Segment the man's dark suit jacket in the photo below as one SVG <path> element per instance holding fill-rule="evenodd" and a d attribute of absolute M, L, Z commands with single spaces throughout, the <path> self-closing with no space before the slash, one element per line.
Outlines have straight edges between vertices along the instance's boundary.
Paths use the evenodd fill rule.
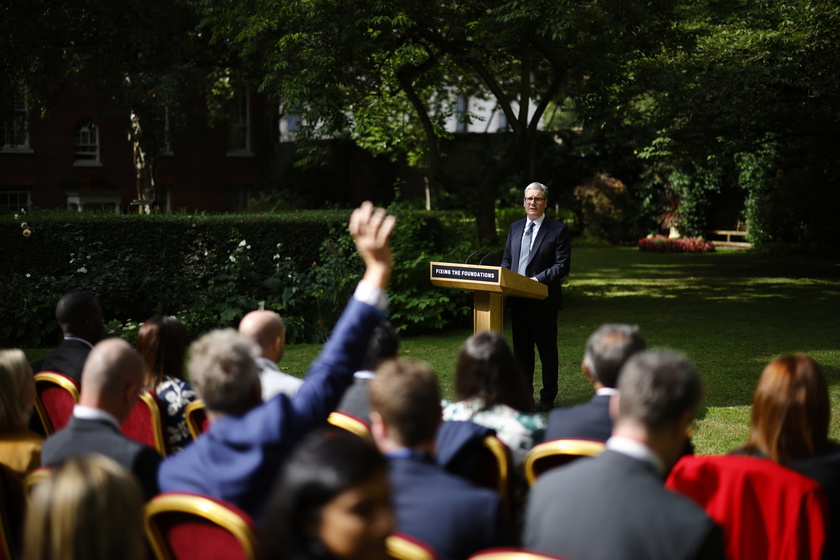
<path fill-rule="evenodd" d="M 262 520 L 264 507 L 272 486 L 283 462 L 295 446 L 314 429 L 325 426 L 327 417 L 335 408 L 363 359 L 373 330 L 385 317 L 384 311 L 353 298 L 348 304 L 322 351 L 311 366 L 304 383 L 292 398 L 281 394 L 240 416 L 226 415 L 215 420 L 201 436 L 182 451 L 164 461 L 159 472 L 159 483 L 162 491 L 185 491 L 205 494 L 228 501 L 249 513 L 259 524 Z"/>
<path fill-rule="evenodd" d="M 613 427 L 613 421 L 609 413 L 610 395 L 597 395 L 588 402 L 568 408 L 561 408 L 553 410 L 549 416 L 544 441 L 560 439 L 584 439 L 604 442 L 610 437 Z"/>
<path fill-rule="evenodd" d="M 688 499 L 665 489 L 664 481 L 651 464 L 608 449 L 598 457 L 583 459 L 543 474 L 532 488 L 526 514 L 524 546 L 530 549 L 579 560 L 639 560 L 723 559 L 723 537 L 720 529 L 701 508 Z"/>
<path fill-rule="evenodd" d="M 125 437 L 111 424 L 105 421 L 84 419 L 73 417 L 67 426 L 50 437 L 44 442 L 41 454 L 42 464 L 46 466 L 53 466 L 70 457 L 95 454 L 105 455 L 135 474 L 140 483 L 147 500 L 158 493 L 157 474 L 162 458 L 158 452 L 146 446 Z"/>
<path fill-rule="evenodd" d="M 503 508 L 499 494 L 491 490 L 474 486 L 461 478 L 446 472 L 429 457 L 389 457 L 389 471 L 396 522 L 396 531 L 404 533 L 425 543 L 435 550 L 440 560 L 463 560 L 479 549 L 514 545 L 512 529 Z"/>
<path fill-rule="evenodd" d="M 53 371 L 65 374 L 74 379 L 79 387 L 81 384 L 81 377 L 84 364 L 92 348 L 83 342 L 76 340 L 63 340 L 60 345 L 43 360 L 32 364 L 33 373 L 38 373 L 44 371 Z"/>
<path fill-rule="evenodd" d="M 546 300 L 528 300 L 524 298 L 509 298 L 511 306 L 517 301 L 529 301 L 536 302 L 543 308 L 547 307 L 555 311 L 562 310 L 562 278 L 568 275 L 570 268 L 570 256 L 571 252 L 569 232 L 565 225 L 545 216 L 531 248 L 531 254 L 525 276 L 534 277 L 540 282 L 548 286 L 548 296 Z M 511 223 L 501 263 L 501 267 L 516 271 L 518 266 L 522 239 L 528 218 Z"/>

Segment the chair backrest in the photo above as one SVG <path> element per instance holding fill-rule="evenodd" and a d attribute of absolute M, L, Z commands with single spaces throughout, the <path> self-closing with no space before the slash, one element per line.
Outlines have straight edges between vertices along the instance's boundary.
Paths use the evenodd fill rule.
<path fill-rule="evenodd" d="M 161 406 L 154 393 L 144 390 L 139 396 L 128 417 L 121 426 L 121 432 L 128 438 L 143 444 L 158 451 L 163 457 L 167 457 L 167 442 L 164 431 Z"/>
<path fill-rule="evenodd" d="M 146 535 L 158 560 L 248 560 L 254 559 L 257 529 L 249 515 L 234 505 L 206 496 L 187 493 L 163 493 L 146 503 L 144 516 Z"/>
<path fill-rule="evenodd" d="M 509 547 L 500 547 L 496 548 L 492 548 L 479 551 L 471 555 L 468 560 L 568 560 L 563 557 L 556 556 L 542 552 L 538 552 L 523 548 Z"/>
<path fill-rule="evenodd" d="M 72 415 L 73 408 L 79 399 L 79 388 L 73 379 L 61 373 L 55 372 L 40 372 L 34 376 L 36 388 L 36 410 L 43 425 L 46 435 L 50 435 L 66 426 Z"/>
<path fill-rule="evenodd" d="M 729 455 L 725 456 L 684 456 L 673 469 L 666 482 L 666 487 L 687 496 L 705 509 L 707 513 L 723 530 L 727 558 L 733 560 L 760 558 L 770 560 L 796 558 L 801 560 L 821 558 L 827 534 L 828 506 L 823 490 L 817 482 L 766 459 Z"/>
<path fill-rule="evenodd" d="M 527 454 L 523 463 L 523 469 L 525 477 L 529 485 L 533 485 L 537 477 L 548 470 L 561 466 L 585 456 L 596 456 L 602 453 L 605 448 L 605 443 L 596 441 L 577 439 L 560 439 L 541 443 L 533 447 Z"/>
<path fill-rule="evenodd" d="M 337 411 L 332 411 L 328 418 L 328 423 L 332 426 L 353 434 L 358 436 L 368 441 L 372 441 L 369 425 L 361 419 L 348 413 Z"/>
<path fill-rule="evenodd" d="M 0 464 L 0 560 L 10 560 L 20 557 L 20 546 L 22 542 L 23 519 L 26 505 L 22 482 L 16 473 L 4 465 Z"/>
<path fill-rule="evenodd" d="M 205 405 L 201 399 L 196 399 L 188 404 L 184 410 L 186 422 L 190 433 L 193 439 L 197 437 L 206 430 L 209 425 L 209 420 Z"/>
<path fill-rule="evenodd" d="M 387 553 L 389 557 L 395 560 L 437 560 L 438 556 L 430 546 L 419 540 L 406 534 L 395 532 L 388 536 L 386 540 Z"/>

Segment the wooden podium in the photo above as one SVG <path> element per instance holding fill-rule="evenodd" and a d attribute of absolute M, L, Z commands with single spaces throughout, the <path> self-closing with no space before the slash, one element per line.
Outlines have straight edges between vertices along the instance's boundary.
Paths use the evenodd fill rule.
<path fill-rule="evenodd" d="M 507 269 L 495 266 L 488 266 L 452 263 L 430 262 L 430 279 L 433 284 L 442 287 L 474 291 L 474 333 L 489 330 L 501 333 L 503 329 L 503 295 L 538 299 L 545 299 L 548 295 L 548 286 Z"/>

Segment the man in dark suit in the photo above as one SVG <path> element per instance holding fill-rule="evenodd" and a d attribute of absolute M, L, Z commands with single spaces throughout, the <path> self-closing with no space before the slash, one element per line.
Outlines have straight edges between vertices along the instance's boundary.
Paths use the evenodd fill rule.
<path fill-rule="evenodd" d="M 530 549 L 579 560 L 609 559 L 622 560 L 675 560 L 723 558 L 723 539 L 721 529 L 693 501 L 664 489 L 664 479 L 684 449 L 687 430 L 693 420 L 702 392 L 699 375 L 683 356 L 668 352 L 640 352 L 630 359 L 622 370 L 618 383 L 619 394 L 611 401 L 616 421 L 612 437 L 608 438 L 606 451 L 598 457 L 582 459 L 543 474 L 532 489 L 526 513 L 525 546 Z"/>
<path fill-rule="evenodd" d="M 570 408 L 556 409 L 549 415 L 545 441 L 560 439 L 585 439 L 604 442 L 610 437 L 613 427 L 613 422 L 609 412 L 609 404 L 611 397 L 617 393 L 616 385 L 621 368 L 631 356 L 645 349 L 645 342 L 635 326 L 620 324 L 605 324 L 598 328 L 588 339 L 582 364 L 583 371 L 596 390 L 596 394 L 590 401 Z"/>
<path fill-rule="evenodd" d="M 360 370 L 354 373 L 354 382 L 345 393 L 337 409 L 339 411 L 354 416 L 367 423 L 370 423 L 370 404 L 368 390 L 368 383 L 375 376 L 375 371 L 383 361 L 397 358 L 399 346 L 399 340 L 394 328 L 389 321 L 385 320 L 375 329 L 369 343 L 367 351 Z"/>
<path fill-rule="evenodd" d="M 104 321 L 102 309 L 96 297 L 86 292 L 76 291 L 67 294 L 60 299 L 56 307 L 56 319 L 62 330 L 64 338 L 60 345 L 43 360 L 32 364 L 33 372 L 52 371 L 62 373 L 72 378 L 78 385 L 81 381 L 83 367 L 92 347 L 104 337 Z"/>
<path fill-rule="evenodd" d="M 127 418 L 136 401 L 143 384 L 145 369 L 142 359 L 126 341 L 115 337 L 98 343 L 90 353 L 83 371 L 79 404 L 75 406 L 72 417 L 68 425 L 45 441 L 42 450 L 42 463 L 47 466 L 53 466 L 70 457 L 94 454 L 106 455 L 136 475 L 147 500 L 158 493 L 157 471 L 162 459 L 157 451 L 125 437 L 120 433 L 120 426 Z"/>
<path fill-rule="evenodd" d="M 507 238 L 501 266 L 549 286 L 547 300 L 510 297 L 508 301 L 511 317 L 514 356 L 530 383 L 532 391 L 535 363 L 534 345 L 538 348 L 542 369 L 543 383 L 536 409 L 541 412 L 550 410 L 557 394 L 559 362 L 557 343 L 557 327 L 558 313 L 562 308 L 562 280 L 570 271 L 570 240 L 568 230 L 565 225 L 546 217 L 545 212 L 548 202 L 548 188 L 534 181 L 524 189 L 524 206 L 527 218 L 511 224 Z"/>
<path fill-rule="evenodd" d="M 514 544 L 512 530 L 498 493 L 488 489 L 474 486 L 463 478 L 448 473 L 437 465 L 433 456 L 436 430 L 441 421 L 440 397 L 436 375 L 426 363 L 401 360 L 392 360 L 383 363 L 369 384 L 371 408 L 371 432 L 378 447 L 388 458 L 397 531 L 413 537 L 430 546 L 441 560 L 462 560 L 481 549 Z"/>
<path fill-rule="evenodd" d="M 353 374 L 361 363 L 372 331 L 385 317 L 387 298 L 385 291 L 391 272 L 392 258 L 388 240 L 394 225 L 394 218 L 366 202 L 351 215 L 350 231 L 366 264 L 364 276 L 301 387 L 292 398 L 282 393 L 262 404 L 257 357 L 260 353 L 257 345 L 231 329 L 212 331 L 192 344 L 189 368 L 191 381 L 206 405 L 211 423 L 207 431 L 181 452 L 165 460 L 158 474 L 162 491 L 185 491 L 201 493 L 225 500 L 240 507 L 260 523 L 269 491 L 282 464 L 296 444 L 314 429 L 324 426 L 328 416 L 352 381 Z"/>

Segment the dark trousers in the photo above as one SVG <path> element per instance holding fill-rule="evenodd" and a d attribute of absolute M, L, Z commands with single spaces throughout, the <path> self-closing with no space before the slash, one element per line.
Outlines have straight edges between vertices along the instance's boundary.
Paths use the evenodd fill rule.
<path fill-rule="evenodd" d="M 509 301 L 511 318 L 514 358 L 519 365 L 533 394 L 533 381 L 535 365 L 535 345 L 538 351 L 542 368 L 543 386 L 540 392 L 540 400 L 550 405 L 553 403 L 558 391 L 558 381 L 559 361 L 557 341 L 558 337 L 558 311 L 540 300 L 513 298 Z"/>

